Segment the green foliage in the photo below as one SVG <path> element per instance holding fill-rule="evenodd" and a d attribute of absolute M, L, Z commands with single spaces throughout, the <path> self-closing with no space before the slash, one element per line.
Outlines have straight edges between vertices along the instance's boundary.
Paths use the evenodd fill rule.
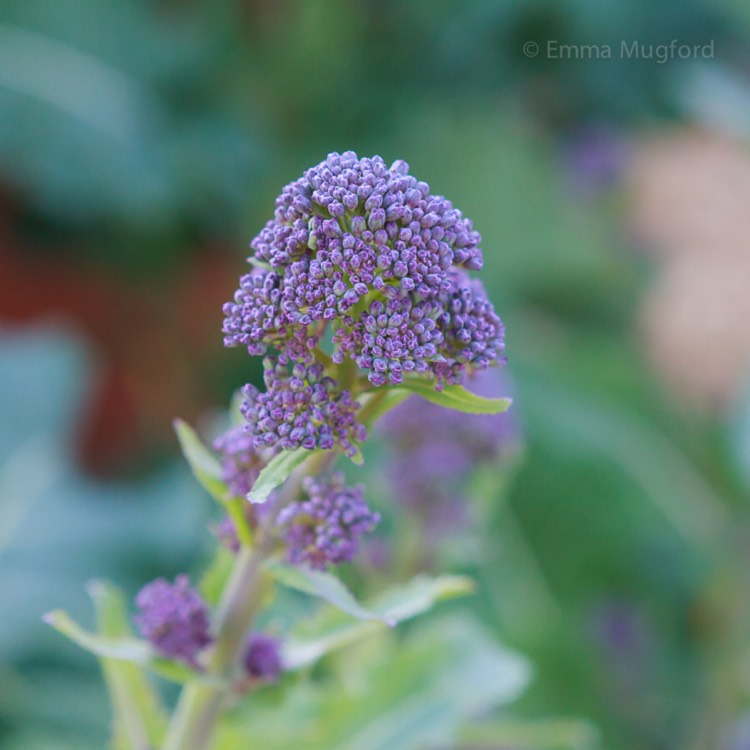
<path fill-rule="evenodd" d="M 323 599 L 344 612 L 358 619 L 371 620 L 383 620 L 382 616 L 367 610 L 358 603 L 339 578 L 330 573 L 314 570 L 310 568 L 286 564 L 278 561 L 268 561 L 265 566 L 275 580 L 284 585 L 297 590 Z"/>
<path fill-rule="evenodd" d="M 255 745 L 272 750 L 284 750 L 299 746 L 301 737 L 309 750 L 389 750 L 394 747 L 412 750 L 443 744 L 457 738 L 460 726 L 468 719 L 513 700 L 527 684 L 530 674 L 528 663 L 516 654 L 500 646 L 472 619 L 454 616 L 440 618 L 416 627 L 402 641 L 387 631 L 370 648 L 348 649 L 339 665 L 340 671 L 314 684 L 300 683 L 291 687 L 286 701 L 280 706 L 247 703 L 234 714 L 228 727 L 222 728 L 216 750 Z"/>
<path fill-rule="evenodd" d="M 401 387 L 417 394 L 432 403 L 448 408 L 471 414 L 497 414 L 505 412 L 513 402 L 507 398 L 496 398 L 492 399 L 479 396 L 458 385 L 447 385 L 440 391 L 435 390 L 432 384 L 422 380 L 406 379 Z"/>
<path fill-rule="evenodd" d="M 550 719 L 535 721 L 521 721 L 508 718 L 490 722 L 477 723 L 469 727 L 461 733 L 461 741 L 471 746 L 506 746 L 524 750 L 591 750 L 599 746 L 599 734 L 594 727 L 583 721 L 572 719 Z"/>
<path fill-rule="evenodd" d="M 149 746 L 158 746 L 163 738 L 167 723 L 167 716 L 159 698 L 143 672 L 134 661 L 102 657 L 100 661 L 114 711 L 113 746 L 116 750 L 136 750 Z M 88 589 L 95 606 L 97 617 L 97 630 L 100 636 L 108 638 L 127 638 L 131 635 L 125 598 L 120 591 L 100 580 L 90 583 Z"/>
<path fill-rule="evenodd" d="M 255 503 L 262 503 L 266 501 L 273 490 L 283 483 L 302 462 L 319 452 L 308 450 L 304 448 L 300 448 L 290 451 L 283 451 L 276 455 L 261 471 L 251 491 L 248 495 L 248 501 Z"/>
<path fill-rule="evenodd" d="M 85 593 L 86 582 L 95 574 L 113 579 L 132 592 L 156 571 L 168 576 L 188 567 L 200 546 L 207 513 L 188 471 L 179 466 L 166 467 L 145 480 L 109 484 L 86 477 L 73 460 L 71 439 L 88 381 L 89 364 L 80 340 L 58 329 L 36 328 L 22 334 L 0 331 L 0 532 L 0 596 L 5 603 L 0 618 L 0 722 L 0 746 L 22 748 L 70 747 L 101 750 L 110 716 L 94 660 L 47 628 L 39 618 L 52 606 L 62 606 L 80 621 L 91 608 Z"/>
<path fill-rule="evenodd" d="M 413 618 L 428 611 L 438 602 L 473 592 L 473 583 L 467 578 L 456 576 L 443 576 L 436 578 L 419 576 L 406 584 L 391 587 L 374 599 L 364 611 L 369 617 L 358 615 L 360 622 L 353 621 L 342 613 L 350 613 L 344 608 L 334 603 L 335 609 L 329 608 L 323 609 L 314 617 L 299 623 L 284 641 L 284 663 L 289 668 L 295 668 L 311 664 L 332 650 L 348 645 L 376 632 L 386 624 L 392 626 Z"/>
<path fill-rule="evenodd" d="M 222 505 L 225 511 L 232 519 L 239 541 L 248 547 L 252 542 L 252 532 L 248 526 L 244 510 L 245 498 L 239 498 L 233 497 L 222 477 L 221 465 L 218 460 L 202 442 L 195 431 L 183 420 L 175 419 L 174 426 L 183 455 L 187 461 L 194 476 L 209 494 Z"/>
<path fill-rule="evenodd" d="M 227 488 L 222 478 L 222 473 L 219 461 L 202 442 L 193 428 L 181 419 L 175 419 L 174 426 L 182 452 L 188 463 L 194 476 L 203 487 L 218 501 L 223 504 L 227 503 L 229 499 Z"/>

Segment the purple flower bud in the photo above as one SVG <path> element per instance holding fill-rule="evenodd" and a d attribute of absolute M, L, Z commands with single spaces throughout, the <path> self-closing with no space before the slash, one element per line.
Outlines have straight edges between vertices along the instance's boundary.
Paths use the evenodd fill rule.
<path fill-rule="evenodd" d="M 231 493 L 236 497 L 243 497 L 250 491 L 260 472 L 272 455 L 266 450 L 263 455 L 259 452 L 252 424 L 232 428 L 217 438 L 213 446 L 219 455 L 222 469 L 222 478 Z"/>
<path fill-rule="evenodd" d="M 244 669 L 249 677 L 274 683 L 278 678 L 282 670 L 282 664 L 280 650 L 280 640 L 262 633 L 256 632 L 248 637 L 243 658 Z"/>
<path fill-rule="evenodd" d="M 209 618 L 207 606 L 198 593 L 190 587 L 188 575 L 179 575 L 173 585 L 161 578 L 155 580 L 143 587 L 136 596 L 136 604 L 141 611 L 134 618 L 141 635 L 148 640 L 161 655 L 168 658 L 181 660 L 193 666 L 197 666 L 197 656 L 212 640 L 209 631 Z"/>
<path fill-rule="evenodd" d="M 267 390 L 261 393 L 252 384 L 244 388 L 245 401 L 240 409 L 255 432 L 254 444 L 257 449 L 266 446 L 291 450 L 299 447 L 329 449 L 337 445 L 348 455 L 353 456 L 366 436 L 365 429 L 355 417 L 359 404 L 353 401 L 349 392 L 340 388 L 335 380 L 324 375 L 321 365 L 295 365 L 295 371 L 299 377 L 289 375 L 286 358 L 266 358 L 264 378 Z"/>
<path fill-rule="evenodd" d="M 379 515 L 371 511 L 365 502 L 362 487 L 345 487 L 342 474 L 336 474 L 329 480 L 308 477 L 304 480 L 303 489 L 306 499 L 290 504 L 279 513 L 278 522 L 287 546 L 287 554 L 289 561 L 295 564 L 307 564 L 314 569 L 325 570 L 330 565 L 336 565 L 352 560 L 359 550 L 360 536 L 373 530 L 379 521 Z"/>
<path fill-rule="evenodd" d="M 471 470 L 478 465 L 495 466 L 507 460 L 516 450 L 520 442 L 520 428 L 513 412 L 494 415 L 468 415 L 438 406 L 413 395 L 384 416 L 377 426 L 388 447 L 387 477 L 392 497 L 422 517 L 429 536 L 426 543 L 433 545 L 468 522 L 470 515 L 470 504 L 466 494 L 466 486 Z M 479 372 L 466 380 L 466 388 L 485 397 L 508 396 L 509 386 L 501 371 L 493 368 Z"/>

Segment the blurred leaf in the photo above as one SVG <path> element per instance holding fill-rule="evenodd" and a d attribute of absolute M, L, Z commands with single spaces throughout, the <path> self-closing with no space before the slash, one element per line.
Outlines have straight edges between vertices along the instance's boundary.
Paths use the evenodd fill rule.
<path fill-rule="evenodd" d="M 436 578 L 419 576 L 406 584 L 389 588 L 370 603 L 366 609 L 381 616 L 383 623 L 368 621 L 353 621 L 336 609 L 324 609 L 314 618 L 300 624 L 283 642 L 283 658 L 286 669 L 295 669 L 312 663 L 331 651 L 354 642 L 368 635 L 385 623 L 396 624 L 415 617 L 428 611 L 438 602 L 471 593 L 474 589 L 474 584 L 470 579 L 458 576 L 444 576 Z"/>
<path fill-rule="evenodd" d="M 61 610 L 55 610 L 44 615 L 44 621 L 84 649 L 100 657 L 126 661 L 138 664 L 146 664 L 152 659 L 153 653 L 149 644 L 145 641 L 127 636 L 112 636 L 96 635 L 84 629 L 69 617 L 67 613 Z"/>
<path fill-rule="evenodd" d="M 251 502 L 257 504 L 264 503 L 274 489 L 283 483 L 304 460 L 316 452 L 303 448 L 290 451 L 283 451 L 275 456 L 261 471 L 254 485 L 247 498 Z"/>
<path fill-rule="evenodd" d="M 198 674 L 187 666 L 163 659 L 156 655 L 148 642 L 129 636 L 112 637 L 94 634 L 84 629 L 74 621 L 63 610 L 56 610 L 44 615 L 44 621 L 85 650 L 101 658 L 126 662 L 146 667 L 155 673 L 173 682 L 182 683 L 197 679 L 209 679 Z"/>
<path fill-rule="evenodd" d="M 290 689 L 282 705 L 258 705 L 249 700 L 220 728 L 217 750 L 234 750 L 237 746 L 262 747 L 266 750 L 285 750 L 302 745 L 310 750 L 422 750 L 429 747 L 450 747 L 463 724 L 470 719 L 514 700 L 526 686 L 530 677 L 530 668 L 523 658 L 499 645 L 473 619 L 465 617 L 444 617 L 414 626 L 405 639 L 398 639 L 393 631 L 381 630 L 388 637 L 377 643 L 376 657 L 362 661 L 358 652 L 348 653 L 339 665 L 352 679 L 347 680 L 342 673 L 329 680 L 299 683 Z"/>
<path fill-rule="evenodd" d="M 229 501 L 229 494 L 225 483 L 222 478 L 222 472 L 221 465 L 218 460 L 202 442 L 193 428 L 181 419 L 176 419 L 173 424 L 183 453 L 190 466 L 192 473 L 203 487 L 218 501 L 224 505 Z"/>
<path fill-rule="evenodd" d="M 83 586 L 94 574 L 136 585 L 150 569 L 170 574 L 188 566 L 201 542 L 207 510 L 188 471 L 176 464 L 153 474 L 145 481 L 100 482 L 83 475 L 73 461 L 71 436 L 87 379 L 87 363 L 78 340 L 56 328 L 30 328 L 20 333 L 0 332 L 0 492 L 3 526 L 0 532 L 0 596 L 7 604 L 0 619 L 0 664 L 52 652 L 61 657 L 62 641 L 40 623 L 41 613 L 59 605 L 78 617 L 82 617 L 89 607 Z M 80 662 L 74 650 L 65 648 L 64 660 Z"/>
<path fill-rule="evenodd" d="M 420 380 L 407 379 L 398 387 L 414 392 L 430 402 L 444 407 L 471 414 L 497 414 L 505 412 L 513 402 L 507 398 L 491 399 L 476 395 L 460 385 L 446 385 L 442 391 L 437 391 L 431 383 Z"/>
<path fill-rule="evenodd" d="M 620 470 L 642 489 L 646 497 L 675 530 L 697 551 L 705 552 L 714 545 L 727 519 L 727 511 L 723 500 L 679 448 L 654 425 L 633 412 L 624 411 L 615 403 L 599 399 L 584 391 L 570 391 L 528 373 L 519 381 L 526 417 L 535 423 L 538 436 L 552 441 L 565 451 L 582 451 L 611 458 Z"/>
<path fill-rule="evenodd" d="M 158 696 L 142 671 L 134 663 L 102 657 L 100 661 L 115 713 L 115 747 L 125 750 L 140 750 L 146 747 L 159 747 L 166 729 L 167 718 Z M 115 638 L 120 637 L 132 637 L 132 631 L 128 624 L 125 600 L 121 592 L 105 582 L 95 580 L 87 587 L 95 606 L 97 617 L 97 629 L 100 636 Z"/>
<path fill-rule="evenodd" d="M 366 609 L 359 604 L 345 586 L 342 581 L 333 574 L 314 570 L 310 568 L 287 564 L 277 561 L 269 561 L 264 566 L 278 582 L 286 586 L 323 599 L 344 612 L 356 618 L 366 620 L 378 620 L 387 622 L 383 616 Z"/>
<path fill-rule="evenodd" d="M 730 427 L 731 446 L 734 459 L 742 476 L 746 486 L 750 487 L 750 388 L 746 388 L 733 411 Z"/>
<path fill-rule="evenodd" d="M 344 730 L 344 736 L 331 746 L 339 750 L 355 747 L 359 750 L 385 750 L 395 747 L 405 750 L 422 750 L 426 747 L 444 745 L 454 739 L 462 723 L 471 717 L 510 701 L 518 696 L 529 680 L 530 670 L 524 659 L 500 646 L 473 620 L 463 617 L 447 617 L 427 623 L 410 634 L 403 647 L 385 658 L 378 659 L 369 677 L 371 688 L 364 704 L 357 702 L 355 716 L 343 714 L 339 701 L 332 703 L 323 718 Z M 335 715 L 329 710 L 336 705 Z"/>

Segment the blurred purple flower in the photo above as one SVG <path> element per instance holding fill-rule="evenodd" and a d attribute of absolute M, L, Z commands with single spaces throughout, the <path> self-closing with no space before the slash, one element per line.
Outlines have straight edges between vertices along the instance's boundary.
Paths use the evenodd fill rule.
<path fill-rule="evenodd" d="M 432 404 L 417 396 L 412 396 L 383 417 L 378 427 L 388 444 L 387 476 L 393 497 L 422 517 L 427 530 L 436 541 L 447 532 L 468 523 L 470 505 L 465 495 L 470 473 L 475 466 L 504 461 L 520 443 L 520 431 L 516 416 L 511 412 L 495 415 L 469 415 Z M 499 370 L 491 369 L 477 373 L 465 382 L 469 390 L 486 397 L 508 396 L 508 380 Z"/>
<path fill-rule="evenodd" d="M 589 126 L 581 129 L 572 136 L 566 145 L 566 157 L 575 187 L 579 192 L 592 193 L 615 184 L 621 175 L 627 156 L 627 148 L 624 139 L 614 130 L 601 126 Z"/>
<path fill-rule="evenodd" d="M 303 490 L 307 499 L 295 502 L 287 506 L 280 512 L 277 520 L 287 547 L 288 560 L 295 564 L 307 564 L 314 569 L 325 570 L 330 565 L 336 565 L 352 560 L 359 550 L 360 536 L 373 530 L 379 521 L 379 515 L 371 511 L 365 501 L 362 487 L 345 487 L 343 474 L 336 474 L 329 479 L 306 478 L 303 483 Z"/>
<path fill-rule="evenodd" d="M 255 435 L 251 424 L 232 427 L 216 439 L 213 446 L 215 451 L 219 454 L 222 471 L 222 478 L 230 491 L 234 496 L 244 498 L 251 489 L 268 458 L 268 451 L 262 457 L 256 445 Z"/>
<path fill-rule="evenodd" d="M 277 680 L 282 670 L 282 664 L 280 652 L 280 640 L 259 632 L 250 634 L 247 641 L 243 658 L 244 669 L 249 677 L 266 681 L 273 682 Z"/>
<path fill-rule="evenodd" d="M 746 711 L 737 719 L 727 731 L 721 746 L 721 750 L 750 750 L 750 712 Z"/>
<path fill-rule="evenodd" d="M 193 666 L 197 666 L 196 656 L 212 641 L 209 631 L 209 615 L 207 606 L 198 593 L 190 587 L 189 578 L 185 575 L 178 575 L 173 585 L 163 578 L 156 579 L 142 588 L 136 596 L 136 605 L 141 611 L 133 618 L 142 636 L 151 642 L 155 649 L 163 656 L 173 659 L 180 659 Z"/>

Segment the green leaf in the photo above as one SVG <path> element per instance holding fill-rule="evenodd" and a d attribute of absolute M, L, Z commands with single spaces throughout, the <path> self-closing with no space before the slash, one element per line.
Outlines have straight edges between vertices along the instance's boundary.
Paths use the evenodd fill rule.
<path fill-rule="evenodd" d="M 296 669 L 313 663 L 329 652 L 355 642 L 384 627 L 385 622 L 397 624 L 418 616 L 430 610 L 438 602 L 471 593 L 475 586 L 471 579 L 459 576 L 446 576 L 435 578 L 419 576 L 407 583 L 390 588 L 377 597 L 367 608 L 371 612 L 380 616 L 381 620 L 370 621 L 352 620 L 337 609 L 325 609 L 310 621 L 305 622 L 285 639 L 283 649 L 283 659 L 286 670 Z"/>
<path fill-rule="evenodd" d="M 115 746 L 135 750 L 145 747 L 156 747 L 161 743 L 167 724 L 167 716 L 156 693 L 141 669 L 133 663 L 102 657 L 100 661 L 115 714 Z M 127 618 L 127 612 L 123 595 L 117 588 L 100 581 L 92 581 L 87 588 L 96 608 L 99 635 L 106 637 L 130 637 L 131 633 Z"/>
<path fill-rule="evenodd" d="M 250 502 L 258 504 L 264 503 L 274 489 L 283 483 L 300 464 L 314 452 L 301 447 L 292 451 L 283 451 L 275 456 L 261 471 L 254 485 L 247 498 Z"/>
<path fill-rule="evenodd" d="M 156 655 L 148 642 L 127 635 L 117 636 L 100 635 L 89 632 L 72 620 L 67 613 L 61 610 L 56 610 L 46 614 L 43 618 L 45 622 L 60 632 L 85 650 L 101 658 L 125 662 L 147 668 L 168 680 L 181 683 L 196 679 L 210 682 L 210 678 L 195 672 L 187 666 L 165 660 Z"/>
<path fill-rule="evenodd" d="M 398 622 L 412 618 L 429 610 L 437 602 L 471 594 L 475 589 L 475 584 L 473 580 L 465 576 L 447 575 L 434 578 L 422 575 L 418 575 L 407 583 L 390 588 L 377 597 L 372 606 L 373 610 L 379 613 L 388 620 Z"/>
<path fill-rule="evenodd" d="M 225 504 L 229 499 L 229 494 L 226 485 L 222 479 L 222 472 L 220 463 L 216 458 L 202 442 L 192 427 L 182 420 L 176 418 L 174 426 L 183 454 L 188 462 L 194 476 L 205 489 L 220 503 Z"/>
<path fill-rule="evenodd" d="M 46 614 L 43 619 L 47 623 L 84 649 L 100 657 L 121 660 L 144 665 L 148 663 L 152 656 L 151 648 L 147 642 L 133 637 L 96 635 L 84 629 L 69 617 L 67 613 L 61 610 L 56 610 Z"/>
<path fill-rule="evenodd" d="M 432 403 L 448 408 L 467 413 L 476 414 L 497 414 L 505 412 L 510 407 L 512 400 L 508 398 L 491 399 L 476 395 L 460 385 L 446 385 L 442 391 L 436 391 L 431 383 L 422 380 L 410 379 L 405 381 L 398 387 L 408 390 L 421 396 Z"/>
<path fill-rule="evenodd" d="M 402 643 L 394 642 L 391 654 L 380 649 L 369 674 L 364 677 L 370 687 L 364 701 L 354 694 L 344 706 L 341 699 L 330 701 L 321 713 L 321 723 L 330 725 L 333 735 L 339 734 L 338 739 L 325 745 L 335 750 L 354 748 L 361 750 L 421 750 L 426 747 L 453 747 L 460 728 L 467 720 L 516 699 L 529 682 L 531 671 L 525 658 L 499 645 L 494 637 L 474 620 L 463 616 L 451 616 L 421 623 Z M 351 663 L 341 666 L 350 670 Z"/>
<path fill-rule="evenodd" d="M 294 589 L 323 599 L 342 611 L 358 619 L 365 620 L 377 620 L 389 624 L 395 624 L 382 615 L 366 609 L 356 601 L 354 597 L 340 580 L 332 574 L 287 564 L 277 561 L 269 561 L 264 565 L 278 583 Z"/>
<path fill-rule="evenodd" d="M 283 750 L 298 746 L 302 731 L 308 750 L 423 750 L 427 747 L 459 747 L 460 730 L 468 723 L 516 699 L 529 682 L 531 670 L 526 659 L 498 643 L 495 637 L 472 618 L 455 615 L 424 619 L 401 638 L 381 626 L 378 635 L 329 664 L 331 679 L 312 684 L 304 679 L 289 685 L 282 704 L 247 700 L 238 706 L 228 733 L 224 724 L 218 728 L 217 749 L 228 750 L 239 747 L 261 747 L 265 750 Z M 377 623 L 358 623 L 376 628 Z M 356 681 L 346 678 L 356 674 Z"/>

